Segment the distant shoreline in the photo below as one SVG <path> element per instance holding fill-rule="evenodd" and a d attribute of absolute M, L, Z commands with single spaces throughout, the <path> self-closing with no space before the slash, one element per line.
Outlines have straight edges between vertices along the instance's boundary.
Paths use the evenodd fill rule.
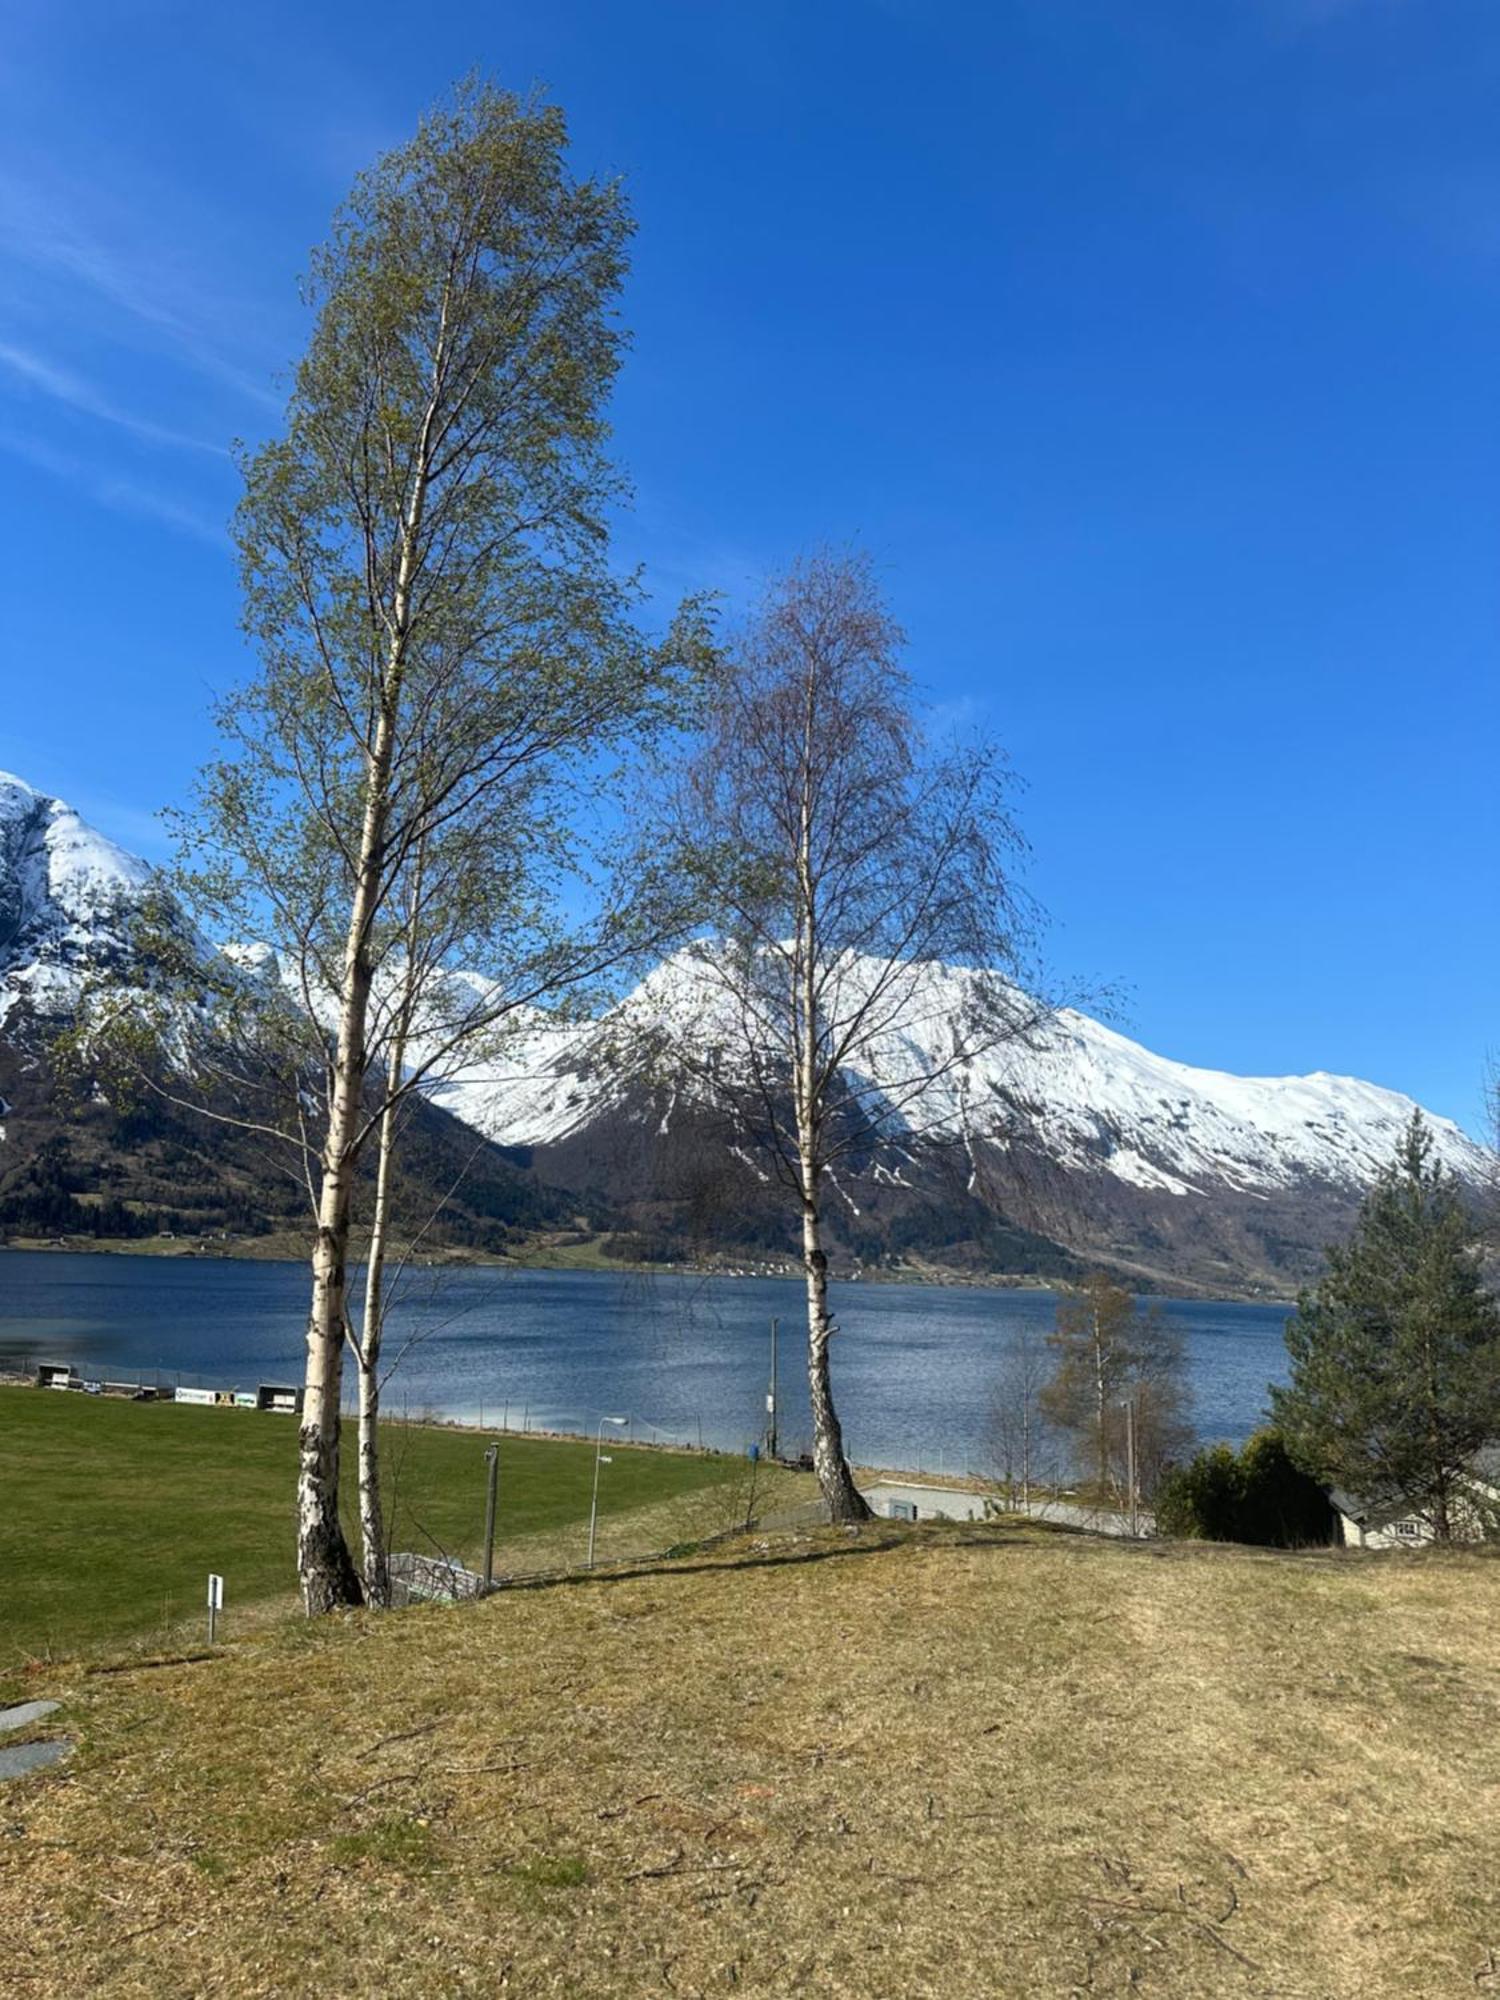
<path fill-rule="evenodd" d="M 539 1245 L 515 1257 L 460 1248 L 440 1250 L 423 1260 L 425 1268 L 490 1269 L 509 1272 L 537 1270 L 677 1278 L 775 1281 L 801 1285 L 801 1273 L 795 1270 L 757 1269 L 725 1262 L 710 1264 L 645 1262 L 568 1254 L 568 1248 Z M 11 1239 L 0 1242 L 0 1252 L 136 1257 L 181 1263 L 227 1262 L 304 1264 L 307 1255 L 282 1236 L 233 1238 L 204 1247 L 201 1242 L 184 1238 L 70 1239 Z M 830 1271 L 834 1284 L 911 1285 L 947 1289 L 1053 1292 L 1065 1289 L 1059 1282 L 1025 1274 L 948 1272 L 936 1267 L 904 1267 L 893 1270 Z M 1126 1281 L 1133 1275 L 1138 1296 L 1189 1301 L 1295 1306 L 1296 1293 L 1216 1291 L 1184 1281 L 1146 1280 L 1146 1274 L 1118 1273 Z M 356 1249 L 351 1261 L 359 1264 L 362 1252 Z"/>

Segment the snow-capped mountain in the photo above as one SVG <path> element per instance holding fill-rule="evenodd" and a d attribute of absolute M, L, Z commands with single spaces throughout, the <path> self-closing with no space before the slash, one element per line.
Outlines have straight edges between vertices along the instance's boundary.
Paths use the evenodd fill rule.
<path fill-rule="evenodd" d="M 1185 1197 L 1227 1189 L 1265 1194 L 1310 1180 L 1363 1188 L 1392 1156 L 1398 1137 L 1418 1106 L 1404 1094 L 1337 1074 L 1248 1078 L 1176 1063 L 1073 1009 L 1063 1009 L 1033 1033 L 1005 1042 L 950 1070 L 921 1099 L 920 1117 L 892 1113 L 892 1139 L 941 1134 L 1004 1145 L 1023 1133 L 1063 1168 L 1109 1175 L 1128 1185 Z M 578 1135 L 628 1100 L 633 1080 L 598 1057 L 612 1039 L 606 1022 L 536 1030 L 499 1073 L 459 1076 L 444 1091 L 450 1108 L 506 1145 L 541 1147 Z M 878 1090 L 887 1079 L 897 1099 L 913 1074 L 939 1071 L 947 1060 L 947 1024 L 966 1007 L 970 973 L 936 965 L 926 972 L 897 1023 L 869 1048 L 860 1079 Z M 705 1043 L 722 1031 L 723 989 L 693 951 L 664 962 L 614 1012 L 619 1023 L 688 1022 Z M 1453 1122 L 1427 1113 L 1440 1158 L 1464 1179 L 1479 1180 L 1491 1158 Z M 845 988 L 863 986 L 874 970 L 855 961 L 843 975 Z"/>
<path fill-rule="evenodd" d="M 1280 1289 L 1315 1270 L 1321 1246 L 1339 1235 L 1416 1107 L 1404 1094 L 1342 1076 L 1243 1077 L 1176 1063 L 1073 1009 L 1054 1015 L 1038 1033 L 952 1067 L 920 1106 L 920 1127 L 899 1109 L 905 1081 L 951 1054 L 951 1020 L 973 1000 L 971 973 L 930 966 L 852 1084 L 887 1105 L 882 1156 L 864 1179 L 840 1186 L 836 1222 L 853 1261 L 901 1254 L 971 1269 L 1004 1267 L 1055 1272 L 1077 1259 L 1101 1259 L 1150 1280 L 1222 1291 Z M 582 1191 L 574 1206 L 608 1211 L 623 1230 L 661 1241 L 773 1245 L 784 1227 L 762 1172 L 709 1118 L 688 1077 L 641 1066 L 630 1029 L 663 1021 L 712 1042 L 725 997 L 699 951 L 668 958 L 603 1023 L 556 1025 L 540 1012 L 503 1060 L 435 1088 L 437 1104 L 505 1149 L 520 1149 L 546 1189 Z M 40 1035 L 69 1016 L 87 976 L 136 983 L 127 920 L 151 879 L 148 866 L 90 828 L 65 804 L 0 774 L 0 1097 L 39 1099 Z M 1440 1157 L 1470 1186 L 1486 1184 L 1495 1160 L 1448 1119 L 1429 1116 Z M 11 1119 L 0 1174 L 26 1144 L 25 1130 Z M 840 976 L 855 993 L 869 970 L 852 960 Z"/>
<path fill-rule="evenodd" d="M 1321 1246 L 1342 1232 L 1357 1200 L 1392 1154 L 1417 1105 L 1402 1093 L 1339 1075 L 1244 1077 L 1172 1062 L 1077 1010 L 1065 1009 L 1032 1032 L 947 1069 L 914 1115 L 894 1108 L 884 1120 L 885 1156 L 865 1185 L 842 1187 L 846 1233 L 892 1205 L 892 1190 L 951 1209 L 979 1204 L 1085 1258 L 1101 1257 L 1155 1279 L 1187 1279 L 1210 1286 L 1275 1288 L 1314 1269 Z M 601 1025 L 539 1028 L 500 1071 L 459 1076 L 441 1100 L 465 1120 L 510 1147 L 526 1148 L 542 1173 L 629 1197 L 682 1195 L 681 1150 L 704 1143 L 690 1078 L 657 1075 L 649 1084 L 621 1058 L 634 1025 L 664 1021 L 710 1045 L 723 1030 L 724 990 L 696 949 L 664 962 Z M 902 1104 L 910 1080 L 951 1060 L 951 1021 L 973 1002 L 971 973 L 936 965 L 923 971 L 898 1019 L 871 1047 L 853 1081 L 867 1098 Z M 1428 1113 L 1438 1155 L 1468 1185 L 1484 1185 L 1496 1162 L 1452 1121 Z M 840 973 L 846 996 L 869 980 L 872 969 L 854 960 Z"/>
<path fill-rule="evenodd" d="M 69 805 L 38 792 L 10 773 L 0 772 L 0 1029 L 22 1004 L 44 1018 L 66 1017 L 75 1003 L 81 982 L 90 972 L 123 962 L 127 951 L 124 926 L 149 881 L 149 866 L 87 825 Z"/>
<path fill-rule="evenodd" d="M 284 1231 L 286 1248 L 299 1247 L 308 1225 L 306 1196 L 262 1142 L 138 1092 L 118 1104 L 102 1086 L 59 1088 L 54 1037 L 74 1020 L 86 984 L 131 995 L 149 990 L 153 973 L 138 955 L 133 921 L 153 880 L 149 866 L 88 826 L 70 807 L 8 774 L 0 774 L 0 1240 L 128 1239 L 165 1234 L 181 1245 L 238 1242 Z M 522 1171 L 495 1146 L 475 1147 L 474 1135 L 435 1107 L 416 1106 L 404 1171 L 413 1212 L 444 1211 L 433 1244 L 499 1250 L 516 1235 L 572 1215 L 572 1203 Z M 275 955 L 253 946 L 229 954 L 247 975 L 275 979 Z M 206 954 L 213 948 L 190 932 L 191 947 Z"/>

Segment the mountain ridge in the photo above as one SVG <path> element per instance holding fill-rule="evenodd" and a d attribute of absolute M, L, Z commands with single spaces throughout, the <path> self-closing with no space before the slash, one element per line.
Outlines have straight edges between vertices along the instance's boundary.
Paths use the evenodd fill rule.
<path fill-rule="evenodd" d="M 1029 1275 L 1071 1276 L 1084 1262 L 1101 1261 L 1150 1285 L 1280 1295 L 1315 1271 L 1322 1245 L 1338 1236 L 1417 1105 L 1407 1094 L 1324 1070 L 1289 1077 L 1247 1077 L 1177 1062 L 1074 1009 L 1062 1009 L 1031 1042 L 1003 1044 L 941 1078 L 920 1132 L 893 1115 L 884 1152 L 866 1180 L 836 1186 L 834 1237 L 847 1268 L 890 1269 L 916 1259 L 964 1275 L 990 1274 L 1007 1258 Z M 621 1062 L 596 1023 L 552 1024 L 539 1015 L 497 1075 L 470 1069 L 433 1086 L 428 1113 L 492 1142 L 494 1171 L 518 1175 L 529 1191 L 518 1207 L 554 1217 L 584 1206 L 614 1234 L 620 1254 L 664 1258 L 791 1244 L 763 1172 L 717 1123 L 686 1077 L 665 1082 Z M 128 920 L 153 871 L 62 803 L 0 772 L 0 1076 L 33 1081 L 26 1100 L 31 1134 L 59 1140 L 43 1083 L 45 1031 L 66 1024 L 87 978 L 134 979 Z M 604 1025 L 668 1014 L 710 1031 L 716 998 L 697 945 L 663 960 L 606 1016 Z M 878 1093 L 898 1065 L 934 1059 L 937 1038 L 975 976 L 960 967 L 922 967 L 931 991 L 916 1017 L 875 1048 L 858 1082 Z M 1492 1173 L 1495 1159 L 1451 1120 L 1426 1113 L 1443 1161 L 1476 1190 Z M 24 1165 L 29 1131 L 0 1121 L 0 1196 Z M 209 1171 L 213 1153 L 197 1146 L 198 1172 Z M 854 960 L 838 976 L 858 982 Z"/>

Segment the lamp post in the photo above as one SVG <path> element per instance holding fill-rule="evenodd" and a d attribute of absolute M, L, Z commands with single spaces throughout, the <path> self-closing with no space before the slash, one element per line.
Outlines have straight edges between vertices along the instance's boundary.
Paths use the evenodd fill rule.
<path fill-rule="evenodd" d="M 778 1454 L 778 1379 L 777 1358 L 779 1318 L 773 1315 L 770 1322 L 771 1335 L 770 1348 L 770 1378 L 766 1404 L 768 1418 L 767 1433 L 767 1456 L 774 1461 Z"/>
<path fill-rule="evenodd" d="M 623 1429 L 629 1421 L 627 1417 L 605 1415 L 600 1418 L 596 1434 L 596 1453 L 594 1466 L 588 1544 L 587 1567 L 591 1570 L 594 1565 L 600 1471 L 601 1464 L 606 1461 L 602 1452 L 602 1428 L 607 1424 Z"/>
<path fill-rule="evenodd" d="M 498 1445 L 493 1443 L 486 1450 L 484 1456 L 487 1472 L 487 1487 L 484 1562 L 484 1588 L 487 1593 L 493 1588 L 493 1564 L 498 1472 Z"/>
<path fill-rule="evenodd" d="M 1130 1536 L 1135 1539 L 1139 1534 L 1138 1476 L 1135 1425 L 1135 1400 L 1133 1396 L 1125 1400 L 1124 1407 L 1126 1423 L 1127 1461 L 1127 1479 L 1129 1508 L 1128 1515 Z"/>

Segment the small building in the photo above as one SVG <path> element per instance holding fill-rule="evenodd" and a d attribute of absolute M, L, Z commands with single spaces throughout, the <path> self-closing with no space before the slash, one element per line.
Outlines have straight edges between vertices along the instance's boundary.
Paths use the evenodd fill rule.
<path fill-rule="evenodd" d="M 1329 1493 L 1345 1546 L 1374 1549 L 1421 1546 L 1435 1539 L 1431 1519 L 1420 1505 L 1401 1497 L 1370 1501 L 1335 1487 Z M 1469 1463 L 1468 1476 L 1450 1504 L 1450 1521 L 1455 1539 L 1472 1542 L 1488 1539 L 1500 1524 L 1500 1440 L 1482 1447 Z"/>
<path fill-rule="evenodd" d="M 863 1496 L 876 1514 L 885 1518 L 908 1521 L 926 1520 L 971 1521 L 983 1520 L 991 1509 L 991 1497 L 985 1490 L 882 1478 L 861 1486 Z"/>
<path fill-rule="evenodd" d="M 257 1409 L 289 1413 L 300 1413 L 303 1407 L 303 1390 L 292 1385 L 263 1383 L 258 1386 L 255 1405 Z"/>
<path fill-rule="evenodd" d="M 37 1366 L 37 1387 L 65 1390 L 81 1389 L 82 1382 L 75 1367 L 66 1362 L 42 1361 Z"/>

